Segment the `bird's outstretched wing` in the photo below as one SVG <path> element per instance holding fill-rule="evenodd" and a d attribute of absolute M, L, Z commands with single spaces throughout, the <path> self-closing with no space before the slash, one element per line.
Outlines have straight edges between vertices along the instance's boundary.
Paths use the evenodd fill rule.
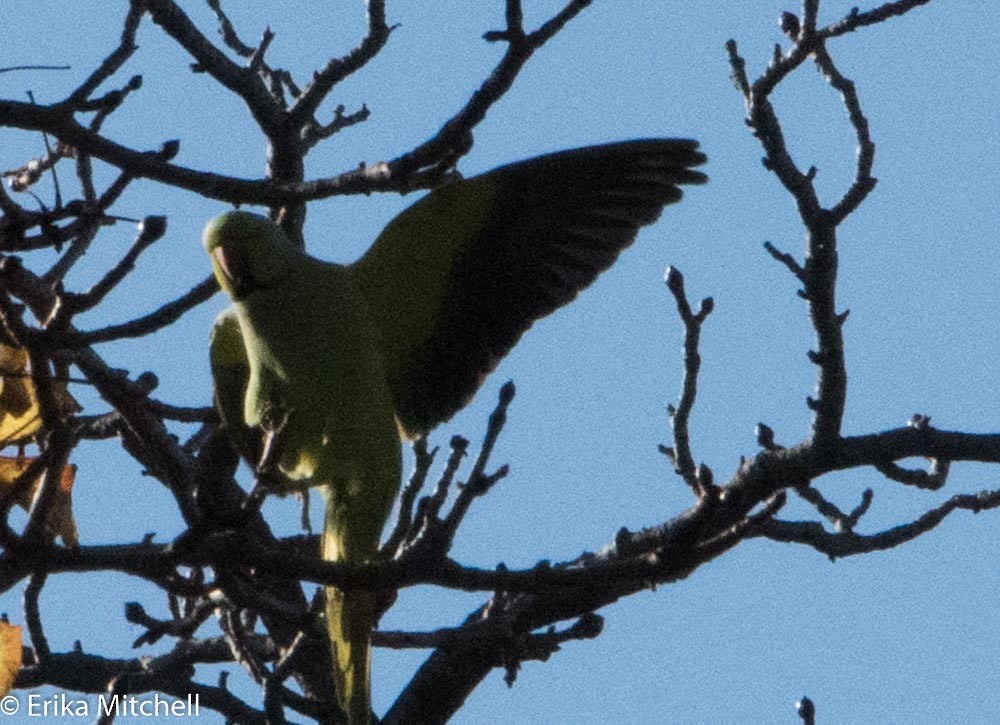
<path fill-rule="evenodd" d="M 682 198 L 681 185 L 704 183 L 705 175 L 690 168 L 706 161 L 694 140 L 650 139 L 595 146 L 546 155 L 499 168 L 485 174 L 441 187 L 411 206 L 389 224 L 370 250 L 350 268 L 356 285 L 365 296 L 380 332 L 397 416 L 407 433 L 414 436 L 449 418 L 471 398 L 483 380 L 534 321 L 564 305 L 613 263 L 620 251 L 632 242 L 640 227 L 656 221 L 663 207 Z"/>

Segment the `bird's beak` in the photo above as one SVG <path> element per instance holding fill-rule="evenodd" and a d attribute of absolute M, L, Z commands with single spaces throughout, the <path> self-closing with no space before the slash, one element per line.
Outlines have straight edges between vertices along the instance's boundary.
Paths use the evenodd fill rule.
<path fill-rule="evenodd" d="M 252 281 L 248 275 L 242 273 L 236 258 L 231 258 L 227 254 L 224 246 L 220 245 L 214 248 L 211 253 L 218 273 L 225 278 L 219 280 L 235 300 L 242 299 L 252 291 Z"/>

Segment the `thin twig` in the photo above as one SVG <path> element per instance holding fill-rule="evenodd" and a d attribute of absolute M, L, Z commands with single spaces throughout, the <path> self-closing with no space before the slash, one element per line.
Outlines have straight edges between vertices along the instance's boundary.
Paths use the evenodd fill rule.
<path fill-rule="evenodd" d="M 501 466 L 494 474 L 487 475 L 485 471 L 496 442 L 506 422 L 508 408 L 516 393 L 516 389 L 512 381 L 508 381 L 500 388 L 497 405 L 490 416 L 486 434 L 480 447 L 480 451 L 466 484 L 461 488 L 457 497 L 442 525 L 443 533 L 442 550 L 446 552 L 450 549 L 458 528 L 474 500 L 488 493 L 493 484 L 507 474 L 507 466 Z"/>
<path fill-rule="evenodd" d="M 749 535 L 760 536 L 779 542 L 805 544 L 833 559 L 891 549 L 906 543 L 930 531 L 956 510 L 967 510 L 976 513 L 986 510 L 1000 508 L 1000 489 L 971 494 L 955 495 L 939 506 L 931 509 L 914 521 L 896 526 L 873 535 L 860 535 L 849 529 L 836 532 L 827 532 L 820 523 L 777 520 L 761 521 Z"/>
<path fill-rule="evenodd" d="M 831 210 L 831 224 L 837 224 L 856 210 L 874 188 L 877 181 L 872 175 L 875 153 L 875 146 L 871 138 L 868 120 L 863 113 L 855 84 L 840 73 L 824 45 L 819 45 L 814 54 L 814 58 L 824 77 L 831 86 L 840 92 L 844 105 L 857 138 L 857 155 L 855 177 L 849 189 Z"/>
<path fill-rule="evenodd" d="M 221 0 L 206 0 L 207 5 L 212 9 L 216 16 L 217 21 L 219 25 L 219 32 L 225 44 L 238 55 L 245 58 L 249 58 L 254 53 L 254 49 L 246 44 L 241 40 L 232 23 L 221 7 Z"/>
<path fill-rule="evenodd" d="M 184 12 L 171 0 L 141 0 L 155 23 L 161 27 L 196 60 L 196 69 L 209 75 L 224 87 L 242 98 L 260 127 L 267 130 L 276 128 L 280 121 L 280 109 L 264 83 L 254 72 L 240 66 L 231 60 L 202 34 Z"/>
<path fill-rule="evenodd" d="M 144 12 L 143 3 L 137 0 L 130 0 L 128 11 L 125 18 L 119 44 L 113 52 L 107 56 L 76 90 L 75 89 L 65 101 L 69 108 L 81 108 L 95 90 L 103 83 L 118 71 L 137 49 L 135 42 L 136 34 Z"/>
<path fill-rule="evenodd" d="M 19 65 L 17 66 L 9 66 L 0 68 L 0 73 L 23 71 L 48 70 L 71 70 L 71 65 Z"/>
<path fill-rule="evenodd" d="M 692 311 L 685 294 L 683 276 L 677 268 L 669 267 L 665 276 L 666 284 L 674 299 L 685 330 L 684 348 L 684 373 L 680 400 L 676 409 L 670 409 L 674 435 L 674 446 L 666 451 L 674 464 L 676 471 L 700 498 L 704 498 L 711 493 L 706 476 L 699 476 L 691 450 L 688 423 L 696 399 L 698 378 L 701 362 L 699 347 L 701 326 L 715 307 L 711 297 L 703 299 L 697 314 Z"/>
<path fill-rule="evenodd" d="M 507 41 L 507 51 L 487 79 L 471 96 L 465 106 L 443 124 L 437 134 L 414 149 L 390 162 L 389 167 L 392 173 L 406 179 L 425 169 L 437 174 L 445 169 L 436 168 L 442 160 L 449 159 L 454 163 L 453 153 L 455 149 L 467 147 L 471 131 L 485 116 L 490 109 L 510 88 L 523 67 L 536 51 L 567 23 L 590 4 L 589 0 L 573 0 L 549 21 L 533 33 L 526 33 L 520 22 L 519 3 L 508 3 L 506 30 L 487 33 L 484 37 L 490 41 Z"/>
<path fill-rule="evenodd" d="M 381 557 L 390 559 L 400 552 L 400 548 L 410 532 L 414 522 L 413 509 L 416 499 L 426 480 L 438 449 L 428 450 L 426 437 L 421 436 L 413 444 L 415 459 L 414 469 L 400 495 L 399 509 L 396 522 L 391 533 L 381 551 Z"/>
<path fill-rule="evenodd" d="M 106 296 L 133 270 L 139 255 L 166 233 L 166 217 L 152 216 L 142 220 L 138 226 L 138 232 L 134 243 L 121 260 L 113 266 L 86 292 L 79 294 L 67 294 L 62 297 L 62 304 L 58 309 L 66 309 L 67 321 L 75 314 L 91 309 L 101 303 Z"/>
<path fill-rule="evenodd" d="M 208 300 L 218 291 L 217 281 L 211 276 L 205 279 L 188 292 L 151 313 L 131 321 L 90 331 L 67 332 L 60 343 L 68 347 L 79 347 L 126 338 L 141 337 L 171 325 L 185 313 Z"/>
<path fill-rule="evenodd" d="M 346 56 L 329 60 L 325 67 L 316 73 L 310 83 L 306 86 L 290 111 L 290 119 L 293 125 L 298 128 L 305 127 L 315 114 L 320 104 L 337 84 L 363 67 L 379 53 L 388 40 L 391 29 L 386 23 L 385 8 L 385 0 L 368 0 L 368 27 L 367 32 L 361 43 L 349 52 Z"/>
<path fill-rule="evenodd" d="M 853 32 L 863 27 L 881 23 L 891 18 L 900 16 L 922 5 L 928 4 L 931 0 L 899 0 L 886 3 L 870 11 L 860 12 L 855 7 L 845 18 L 822 29 L 818 34 L 823 38 L 831 38 Z"/>

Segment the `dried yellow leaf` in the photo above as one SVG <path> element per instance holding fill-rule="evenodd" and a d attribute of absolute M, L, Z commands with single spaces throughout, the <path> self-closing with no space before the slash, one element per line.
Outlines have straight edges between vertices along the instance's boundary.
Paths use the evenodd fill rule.
<path fill-rule="evenodd" d="M 30 364 L 27 351 L 21 348 L 0 344 L 0 447 L 12 444 L 22 444 L 28 441 L 39 429 L 41 425 L 38 402 L 30 372 Z M 53 392 L 60 414 L 68 415 L 80 409 L 78 404 L 68 391 L 65 382 L 53 382 Z"/>
<path fill-rule="evenodd" d="M 11 690 L 22 663 L 22 630 L 20 626 L 12 625 L 6 622 L 0 621 L 0 697 L 6 696 Z"/>

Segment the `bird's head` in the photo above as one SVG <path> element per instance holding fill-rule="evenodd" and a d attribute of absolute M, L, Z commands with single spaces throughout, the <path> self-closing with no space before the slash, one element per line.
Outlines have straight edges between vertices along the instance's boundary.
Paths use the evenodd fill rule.
<path fill-rule="evenodd" d="M 243 300 L 259 290 L 273 288 L 293 271 L 294 259 L 301 254 L 293 245 L 279 226 L 265 217 L 242 211 L 231 211 L 212 219 L 203 230 L 203 244 L 211 258 L 215 276 L 223 290 L 235 300 Z"/>

